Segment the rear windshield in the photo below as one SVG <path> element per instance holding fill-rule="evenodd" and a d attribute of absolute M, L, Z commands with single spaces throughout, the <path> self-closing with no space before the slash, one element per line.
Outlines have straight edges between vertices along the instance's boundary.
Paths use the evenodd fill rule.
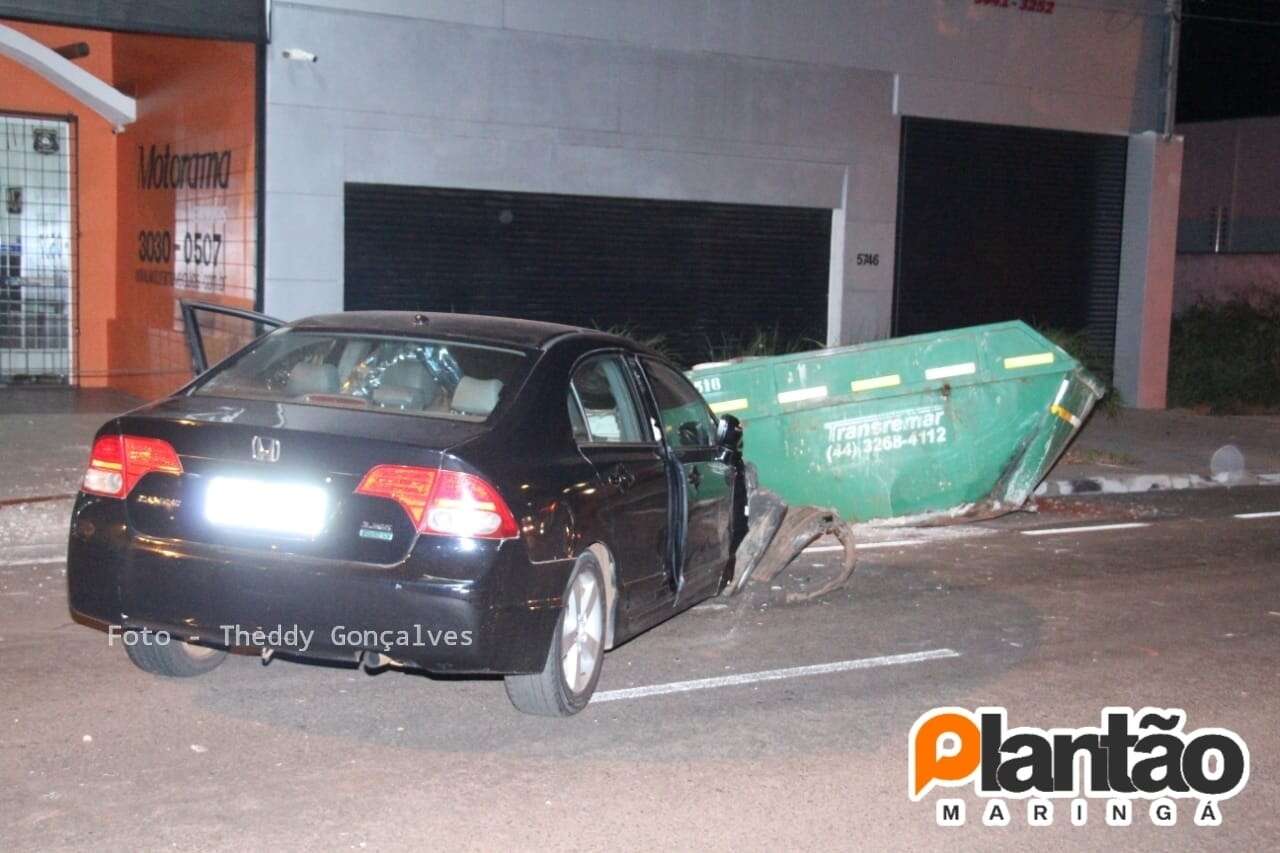
<path fill-rule="evenodd" d="M 521 352 L 475 344 L 435 341 L 427 339 L 286 329 L 268 335 L 205 376 L 191 393 L 195 395 L 257 399 L 332 407 L 377 410 L 474 422 L 485 422 L 516 392 L 528 368 L 528 357 Z"/>

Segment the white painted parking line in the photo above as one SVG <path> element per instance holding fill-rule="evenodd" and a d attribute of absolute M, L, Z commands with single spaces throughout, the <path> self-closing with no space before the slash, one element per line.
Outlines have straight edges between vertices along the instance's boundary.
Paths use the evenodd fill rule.
<path fill-rule="evenodd" d="M 1035 536 L 1070 533 L 1095 532 L 1101 531 L 1142 528 L 1150 526 L 1149 523 L 1134 522 L 1128 523 L 1079 526 L 1030 530 L 1021 531 L 1022 535 Z"/>
<path fill-rule="evenodd" d="M 868 542 L 855 544 L 855 549 L 871 549 L 886 548 L 918 545 L 923 544 L 927 540 L 919 539 L 913 540 L 893 540 L 873 542 Z"/>
<path fill-rule="evenodd" d="M 598 692 L 591 699 L 592 703 L 641 698 L 653 696 L 803 677 L 906 664 L 959 657 L 961 653 L 949 648 L 942 648 L 927 651 L 867 658 L 746 673 Z"/>
<path fill-rule="evenodd" d="M 62 563 L 66 561 L 66 557 L 54 557 L 52 558 L 40 558 L 9 560 L 0 561 L 0 567 L 21 566 L 32 566 L 49 564 Z"/>
<path fill-rule="evenodd" d="M 1234 515 L 1233 518 L 1245 520 L 1267 518 L 1280 517 L 1280 511 L 1264 511 L 1266 512 L 1243 513 Z"/>
<path fill-rule="evenodd" d="M 922 544 L 927 540 L 919 539 L 910 540 L 894 540 L 860 543 L 854 545 L 857 550 L 909 546 Z M 803 553 L 818 553 L 837 552 L 845 550 L 842 545 L 827 545 L 823 546 L 811 546 L 805 549 Z"/>

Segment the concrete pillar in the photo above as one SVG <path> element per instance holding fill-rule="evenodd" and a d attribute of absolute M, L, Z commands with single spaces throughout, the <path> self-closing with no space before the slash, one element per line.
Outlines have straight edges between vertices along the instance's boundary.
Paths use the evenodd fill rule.
<path fill-rule="evenodd" d="M 845 290 L 844 261 L 847 221 L 846 211 L 848 203 L 848 170 L 846 169 L 842 185 L 840 206 L 832 211 L 831 236 L 831 249 L 829 267 L 828 313 L 826 342 L 828 346 L 840 346 L 844 335 L 844 318 Z"/>
<path fill-rule="evenodd" d="M 891 335 L 893 305 L 900 142 L 898 117 L 889 115 L 867 118 L 869 140 L 858 146 L 845 173 L 841 194 L 841 206 L 833 212 L 830 292 L 828 304 L 828 345 L 844 345 L 887 338 Z"/>
<path fill-rule="evenodd" d="M 1165 408 L 1169 342 L 1180 191 L 1183 139 L 1179 135 L 1166 140 L 1153 131 L 1129 137 L 1120 274 L 1117 311 L 1114 382 L 1128 405 L 1150 409 Z"/>

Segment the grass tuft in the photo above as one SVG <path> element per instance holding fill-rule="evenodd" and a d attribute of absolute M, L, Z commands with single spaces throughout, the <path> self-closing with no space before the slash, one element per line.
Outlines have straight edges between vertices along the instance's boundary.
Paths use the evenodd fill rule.
<path fill-rule="evenodd" d="M 807 336 L 783 334 L 776 325 L 773 329 L 760 327 L 744 332 L 732 332 L 722 333 L 718 342 L 707 337 L 705 348 L 707 361 L 723 361 L 735 358 L 780 355 L 801 352 L 823 348 L 825 344 Z"/>

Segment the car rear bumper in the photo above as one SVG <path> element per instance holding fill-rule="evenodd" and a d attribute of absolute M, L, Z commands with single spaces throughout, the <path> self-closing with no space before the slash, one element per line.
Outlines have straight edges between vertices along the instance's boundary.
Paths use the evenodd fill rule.
<path fill-rule="evenodd" d="M 376 566 L 139 537 L 128 531 L 123 502 L 80 495 L 73 513 L 67 563 L 69 602 L 74 615 L 108 625 L 168 632 L 174 637 L 227 646 L 264 646 L 286 654 L 351 661 L 372 650 L 435 672 L 514 674 L 540 671 L 545 662 L 572 560 L 531 564 L 520 540 L 497 542 L 421 536 L 406 560 L 393 566 Z"/>

